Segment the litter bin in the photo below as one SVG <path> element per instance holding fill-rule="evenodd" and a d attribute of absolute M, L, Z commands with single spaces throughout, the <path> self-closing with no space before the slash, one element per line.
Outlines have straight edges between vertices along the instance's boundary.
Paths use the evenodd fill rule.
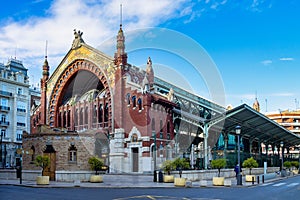
<path fill-rule="evenodd" d="M 159 179 L 159 182 L 162 183 L 163 181 L 163 174 L 161 170 L 160 170 L 158 174 L 160 175 L 158 175 Z"/>

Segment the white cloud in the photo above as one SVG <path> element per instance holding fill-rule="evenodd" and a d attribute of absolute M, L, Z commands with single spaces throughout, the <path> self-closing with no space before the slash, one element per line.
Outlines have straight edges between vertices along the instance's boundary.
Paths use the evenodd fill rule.
<path fill-rule="evenodd" d="M 262 64 L 266 66 L 272 64 L 272 60 L 265 60 L 260 62 L 262 63 Z"/>
<path fill-rule="evenodd" d="M 294 59 L 295 58 L 288 57 L 284 57 L 279 59 L 281 61 L 293 61 Z"/>
<path fill-rule="evenodd" d="M 48 58 L 51 69 L 55 68 L 71 46 L 73 38 L 73 29 L 82 30 L 85 42 L 95 47 L 109 37 L 117 34 L 120 16 L 120 0 L 103 1 L 99 3 L 93 0 L 54 0 L 50 8 L 44 12 L 47 13 L 46 17 L 32 16 L 21 21 L 13 21 L 10 17 L 9 21 L 3 23 L 0 28 L 0 62 L 6 62 L 8 58 L 14 57 L 16 52 L 17 59 L 22 60 L 25 67 L 29 68 L 29 73 L 34 74 L 36 82 L 40 76 L 41 72 L 35 69 L 41 69 L 45 50 L 45 41 L 48 40 Z M 163 22 L 176 17 L 180 12 L 181 16 L 190 15 L 190 8 L 182 12 L 186 6 L 187 1 L 159 0 L 152 0 L 150 6 L 148 0 L 132 0 L 122 2 L 123 8 L 123 23 L 127 30 L 155 26 Z"/>

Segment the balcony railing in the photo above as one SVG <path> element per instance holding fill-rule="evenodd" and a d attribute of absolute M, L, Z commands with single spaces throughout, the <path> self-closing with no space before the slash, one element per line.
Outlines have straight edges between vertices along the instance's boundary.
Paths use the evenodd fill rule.
<path fill-rule="evenodd" d="M 1 90 L 0 91 L 0 95 L 9 96 L 10 96 L 11 98 L 12 94 L 13 93 L 5 91 Z"/>
<path fill-rule="evenodd" d="M 17 111 L 20 112 L 26 112 L 26 109 L 17 108 Z"/>
<path fill-rule="evenodd" d="M 25 123 L 17 122 L 17 126 L 20 126 L 25 127 L 27 125 Z"/>
<path fill-rule="evenodd" d="M 9 122 L 7 121 L 0 121 L 0 125 L 3 126 L 8 126 L 9 124 Z"/>
<path fill-rule="evenodd" d="M 6 111 L 6 112 L 10 111 L 10 107 L 4 106 L 0 106 L 0 110 L 2 111 Z"/>

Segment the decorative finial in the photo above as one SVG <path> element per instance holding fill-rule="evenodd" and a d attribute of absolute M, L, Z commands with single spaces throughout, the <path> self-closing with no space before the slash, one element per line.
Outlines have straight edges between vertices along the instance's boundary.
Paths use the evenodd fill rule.
<path fill-rule="evenodd" d="M 72 44 L 72 49 L 76 49 L 82 46 L 80 45 L 83 43 L 85 43 L 83 39 L 82 40 L 83 31 L 82 33 L 79 29 L 77 32 L 75 28 L 74 30 L 74 35 L 75 37 Z"/>

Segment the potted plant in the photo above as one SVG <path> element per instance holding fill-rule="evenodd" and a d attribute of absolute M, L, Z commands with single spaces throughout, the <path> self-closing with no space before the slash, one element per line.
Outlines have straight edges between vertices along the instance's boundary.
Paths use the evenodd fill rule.
<path fill-rule="evenodd" d="M 223 187 L 224 183 L 225 178 L 224 177 L 220 177 L 220 175 L 221 169 L 225 167 L 226 165 L 226 159 L 222 159 L 224 158 L 220 159 L 212 160 L 211 164 L 212 168 L 217 169 L 218 169 L 218 177 L 213 177 L 213 185 L 221 186 L 222 185 Z"/>
<path fill-rule="evenodd" d="M 166 174 L 164 175 L 163 180 L 166 183 L 173 183 L 174 181 L 174 175 L 171 175 L 170 172 L 176 169 L 176 168 L 173 161 L 169 160 L 167 160 L 163 163 L 162 168 Z"/>
<path fill-rule="evenodd" d="M 42 176 L 37 176 L 37 179 L 36 180 L 38 185 L 45 185 L 49 184 L 49 176 L 44 176 L 44 172 L 46 168 L 50 165 L 50 158 L 48 156 L 44 155 L 45 156 L 38 155 L 37 157 L 36 155 L 35 162 L 34 160 L 35 165 L 42 168 Z"/>
<path fill-rule="evenodd" d="M 256 160 L 252 157 L 251 157 L 247 159 L 243 162 L 242 166 L 245 168 L 249 168 L 249 175 L 246 175 L 245 178 L 246 182 L 252 182 L 252 180 L 256 181 L 255 175 L 252 175 L 251 172 L 252 168 L 254 168 L 258 167 L 258 164 Z"/>
<path fill-rule="evenodd" d="M 185 169 L 189 169 L 189 163 L 186 159 L 182 158 L 176 158 L 173 162 L 174 168 L 178 170 L 179 170 L 179 177 L 175 178 L 174 179 L 174 185 L 177 186 L 181 186 L 181 187 L 185 186 L 186 182 L 186 178 L 182 178 L 182 170 Z"/>
<path fill-rule="evenodd" d="M 297 161 L 292 161 L 291 164 L 293 168 L 293 172 L 294 174 L 298 174 L 299 170 L 299 162 Z"/>
<path fill-rule="evenodd" d="M 102 170 L 102 168 L 104 165 L 104 164 L 103 160 L 97 157 L 98 156 L 94 156 L 89 158 L 88 163 L 89 163 L 92 170 L 95 171 L 95 175 L 91 175 L 90 180 L 90 182 L 95 183 L 99 183 L 103 182 L 103 177 L 101 175 L 100 176 L 98 171 Z"/>

